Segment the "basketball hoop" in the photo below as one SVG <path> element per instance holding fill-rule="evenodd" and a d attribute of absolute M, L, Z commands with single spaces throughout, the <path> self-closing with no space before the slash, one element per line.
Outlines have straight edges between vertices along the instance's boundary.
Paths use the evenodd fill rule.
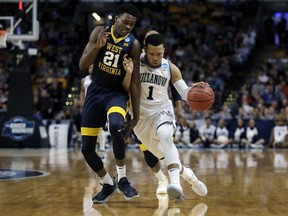
<path fill-rule="evenodd" d="M 7 38 L 7 31 L 5 30 L 0 30 L 0 48 L 6 48 L 7 46 L 6 42 Z"/>

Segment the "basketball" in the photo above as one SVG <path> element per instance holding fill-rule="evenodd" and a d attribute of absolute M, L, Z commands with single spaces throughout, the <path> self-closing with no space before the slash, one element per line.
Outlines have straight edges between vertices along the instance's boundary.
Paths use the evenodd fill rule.
<path fill-rule="evenodd" d="M 207 110 L 212 107 L 213 104 L 215 99 L 214 97 L 214 93 L 211 87 L 205 84 L 202 83 L 198 83 L 200 84 L 193 85 L 190 89 L 187 96 L 187 100 L 190 106 L 193 110 L 199 111 L 203 111 Z"/>

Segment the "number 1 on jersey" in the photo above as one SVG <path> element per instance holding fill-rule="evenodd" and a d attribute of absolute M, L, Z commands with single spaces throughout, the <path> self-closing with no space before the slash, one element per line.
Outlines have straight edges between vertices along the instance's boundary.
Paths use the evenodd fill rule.
<path fill-rule="evenodd" d="M 149 100 L 153 100 L 153 96 L 152 98 L 153 92 L 153 86 L 149 86 L 148 88 L 149 90 L 149 94 L 147 98 Z"/>

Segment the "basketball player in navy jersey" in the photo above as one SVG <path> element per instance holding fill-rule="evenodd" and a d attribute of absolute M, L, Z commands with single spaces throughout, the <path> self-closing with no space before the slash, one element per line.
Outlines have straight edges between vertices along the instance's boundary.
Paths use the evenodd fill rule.
<path fill-rule="evenodd" d="M 81 86 L 80 99 L 81 107 L 83 106 L 85 99 L 85 95 L 86 97 L 87 90 L 92 81 L 92 77 L 93 65 L 91 65 L 88 70 L 88 73 L 90 73 L 83 78 L 82 78 L 81 82 Z M 105 157 L 105 135 L 103 130 L 104 129 L 100 130 L 97 137 L 97 141 L 99 145 L 98 154 L 99 157 L 103 160 Z"/>
<path fill-rule="evenodd" d="M 126 134 L 130 132 L 137 123 L 139 118 L 140 83 L 139 74 L 140 58 L 141 48 L 139 42 L 131 32 L 133 29 L 137 19 L 138 9 L 131 4 L 122 4 L 116 8 L 115 17 L 115 23 L 110 27 L 97 26 L 92 32 L 79 63 L 80 70 L 86 70 L 89 66 L 93 64 L 92 82 L 88 87 L 82 114 L 81 132 L 82 138 L 82 152 L 86 161 L 91 168 L 101 179 L 103 183 L 102 190 L 92 199 L 94 203 L 102 203 L 106 202 L 108 198 L 117 188 L 124 193 L 124 198 L 129 199 L 139 196 L 138 192 L 130 184 L 126 177 L 125 146 L 122 128 L 122 123 L 126 116 L 128 94 L 122 86 L 126 72 L 123 65 L 123 61 L 125 54 L 134 64 L 131 80 L 130 93 L 133 110 L 133 117 L 128 123 Z M 109 127 L 113 142 L 113 151 L 116 161 L 117 177 L 116 181 L 109 175 L 104 166 L 102 161 L 95 151 L 96 140 L 100 129 L 104 127 L 108 116 Z"/>
<path fill-rule="evenodd" d="M 163 58 L 164 54 L 164 38 L 159 34 L 151 34 L 146 38 L 145 53 L 140 59 L 141 63 L 140 68 L 141 96 L 140 101 L 140 118 L 134 129 L 136 136 L 142 141 L 144 146 L 154 155 L 159 158 L 164 158 L 168 171 L 170 182 L 167 188 L 168 195 L 173 198 L 175 202 L 180 202 L 184 200 L 184 195 L 180 181 L 180 174 L 184 180 L 190 184 L 194 192 L 201 196 L 205 196 L 207 193 L 207 189 L 204 183 L 199 180 L 198 179 L 190 168 L 184 167 L 180 161 L 178 151 L 173 141 L 173 135 L 175 128 L 175 120 L 173 106 L 168 95 L 168 88 L 170 79 L 183 100 L 187 100 L 187 94 L 190 89 L 182 78 L 181 72 L 178 67 L 167 60 Z M 131 70 L 133 67 L 133 62 L 128 59 L 124 59 L 124 65 L 126 70 Z"/>

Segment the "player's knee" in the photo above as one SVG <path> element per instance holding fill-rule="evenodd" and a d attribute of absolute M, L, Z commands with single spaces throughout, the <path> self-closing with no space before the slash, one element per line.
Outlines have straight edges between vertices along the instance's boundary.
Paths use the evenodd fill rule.
<path fill-rule="evenodd" d="M 120 133 L 122 129 L 122 126 L 120 122 L 112 122 L 114 123 L 110 123 L 109 127 L 111 135 L 114 136 L 112 135 L 116 135 Z"/>
<path fill-rule="evenodd" d="M 158 162 L 159 161 L 157 157 L 152 154 L 152 153 L 148 151 L 144 151 L 143 154 L 144 152 L 144 157 L 147 164 L 150 168 L 152 168 L 156 166 Z"/>
<path fill-rule="evenodd" d="M 167 141 L 172 140 L 173 138 L 173 126 L 169 124 L 164 124 L 160 126 L 157 130 L 157 134 L 160 140 Z"/>
<path fill-rule="evenodd" d="M 96 137 L 86 136 L 82 136 L 82 140 L 81 151 L 84 156 L 92 152 L 95 152 L 96 142 Z"/>

